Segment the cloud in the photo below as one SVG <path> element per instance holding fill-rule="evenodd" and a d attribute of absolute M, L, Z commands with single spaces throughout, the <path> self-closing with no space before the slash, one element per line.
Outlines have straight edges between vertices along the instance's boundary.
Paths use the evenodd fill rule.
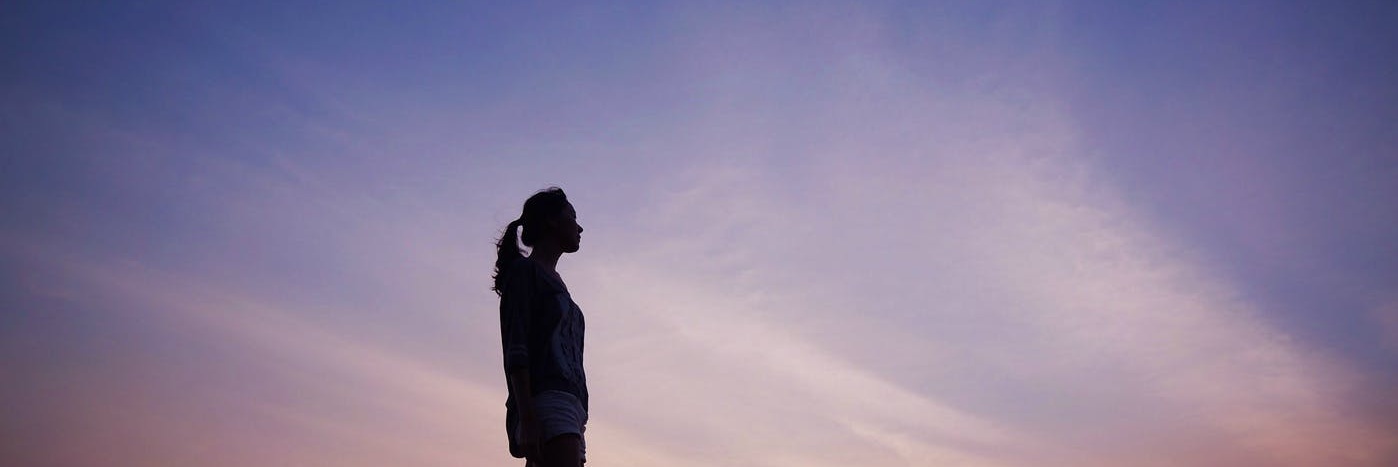
<path fill-rule="evenodd" d="M 789 333 L 778 324 L 764 321 L 750 301 L 728 296 L 710 284 L 684 279 L 684 273 L 659 271 L 624 262 L 601 269 L 581 271 L 590 289 L 582 295 L 625 298 L 596 300 L 585 308 L 603 310 L 590 318 L 592 333 L 589 359 L 599 419 L 613 413 L 621 424 L 636 415 L 635 430 L 655 436 L 647 441 L 663 446 L 690 442 L 695 453 L 712 462 L 723 461 L 743 465 L 771 465 L 762 460 L 778 453 L 811 465 L 839 465 L 841 458 L 874 456 L 915 461 L 937 458 L 975 465 L 995 465 L 967 451 L 913 441 L 927 436 L 974 445 L 998 444 L 1010 438 L 1002 428 L 893 385 Z M 879 430 L 908 439 L 867 436 Z M 917 453 L 904 448 L 912 443 L 922 447 Z"/>
<path fill-rule="evenodd" d="M 211 465 L 239 465 L 243 462 L 282 462 L 299 459 L 307 465 L 366 465 L 407 460 L 419 465 L 452 465 L 467 459 L 501 458 L 505 454 L 495 441 L 503 438 L 500 420 L 484 416 L 500 410 L 504 389 L 459 370 L 443 368 L 345 328 L 344 323 L 310 322 L 306 308 L 289 308 L 191 276 L 158 271 L 133 260 L 92 260 L 31 242 L 20 248 L 13 237 L 6 239 L 9 250 L 82 291 L 78 298 L 66 293 L 65 297 L 116 317 L 119 328 L 100 331 L 117 337 L 133 331 L 151 336 L 147 344 L 192 356 L 144 355 L 135 348 L 121 347 L 105 367 L 49 368 L 42 379 L 69 378 L 64 372 L 75 371 L 89 381 L 83 388 L 65 390 L 35 403 L 92 407 L 106 400 L 123 409 L 103 409 L 86 416 L 63 446 L 52 444 L 27 447 L 34 460 L 116 439 L 132 438 L 123 432 L 131 428 L 158 447 L 123 451 L 128 462 L 192 459 Z M 80 455 L 79 463 L 101 462 Z"/>
<path fill-rule="evenodd" d="M 1042 141 L 962 140 L 973 150 L 951 152 L 930 143 L 921 159 L 828 162 L 826 167 L 779 173 L 740 163 L 696 164 L 673 179 L 634 223 L 647 226 L 630 239 L 609 243 L 633 248 L 583 252 L 578 258 L 584 310 L 597 308 L 590 361 L 600 402 L 613 393 L 654 413 L 649 421 L 605 402 L 598 404 L 638 430 L 681 439 L 747 460 L 737 465 L 780 465 L 784 460 L 762 458 L 763 445 L 785 452 L 812 452 L 806 463 L 840 454 L 808 450 L 831 432 L 858 441 L 839 451 L 912 464 L 940 461 L 982 465 L 1096 465 L 1141 464 L 1184 449 L 1192 465 L 1225 465 L 1238 461 L 1285 465 L 1380 465 L 1392 442 L 1377 426 L 1346 414 L 1343 398 L 1356 370 L 1303 346 L 1271 326 L 1198 253 L 1158 232 L 1094 174 L 1093 160 L 1071 155 L 1071 139 L 1049 135 Z M 802 204 L 799 199 L 837 199 L 835 204 Z M 681 420 L 682 429 L 653 419 Z M 714 432 L 745 433 L 730 440 Z"/>
<path fill-rule="evenodd" d="M 881 11 L 852 4 L 791 9 L 668 9 L 666 34 L 626 37 L 644 49 L 622 69 L 572 73 L 568 65 L 530 67 L 486 84 L 448 73 L 433 78 L 479 89 L 436 102 L 441 86 L 363 93 L 396 80 L 329 76 L 342 64 L 254 36 L 222 35 L 250 76 L 267 74 L 268 83 L 210 80 L 185 82 L 192 116 L 220 109 L 192 134 L 153 120 L 103 121 L 108 109 L 69 108 L 73 99 L 26 99 L 50 140 L 72 130 L 64 163 L 36 164 L 62 175 L 23 204 L 48 221 L 7 225 L 4 254 L 25 264 L 17 294 L 25 307 L 66 313 L 18 318 L 5 357 L 36 377 L 7 390 L 44 430 L 9 430 L 41 443 L 12 445 L 55 451 L 61 433 L 83 465 L 115 445 L 128 463 L 368 465 L 505 462 L 494 298 L 487 290 L 489 239 L 533 189 L 557 182 L 571 191 L 588 229 L 583 250 L 561 266 L 589 320 L 588 367 L 595 400 L 588 437 L 594 463 L 613 465 L 1387 465 L 1395 452 L 1391 429 L 1345 407 L 1364 370 L 1274 326 L 1260 297 L 1243 293 L 1208 250 L 1176 237 L 1104 175 L 1127 156 L 1094 153 L 1054 87 L 1055 73 L 1070 66 L 1052 29 L 1060 20 L 1037 9 L 975 11 Z M 1378 307 L 1375 322 L 1387 324 L 1390 307 Z"/>

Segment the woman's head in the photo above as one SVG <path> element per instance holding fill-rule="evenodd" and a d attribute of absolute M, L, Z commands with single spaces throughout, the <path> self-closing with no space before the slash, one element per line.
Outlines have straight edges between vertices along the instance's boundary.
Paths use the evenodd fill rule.
<path fill-rule="evenodd" d="M 524 245 L 535 248 L 542 244 L 547 248 L 556 246 L 563 252 L 569 253 L 578 251 L 581 229 L 576 222 L 576 212 L 563 191 L 557 187 L 551 187 L 536 193 L 526 200 L 521 216 L 518 220 L 523 230 L 521 239 Z"/>
<path fill-rule="evenodd" d="M 517 258 L 523 257 L 519 247 L 519 242 L 535 250 L 541 249 L 563 253 L 576 252 L 580 246 L 580 233 L 584 230 L 576 223 L 576 213 L 562 189 L 554 186 L 531 195 L 525 202 L 521 216 L 507 226 L 497 245 L 497 261 L 495 266 L 494 285 L 493 290 L 499 293 L 504 270 Z"/>

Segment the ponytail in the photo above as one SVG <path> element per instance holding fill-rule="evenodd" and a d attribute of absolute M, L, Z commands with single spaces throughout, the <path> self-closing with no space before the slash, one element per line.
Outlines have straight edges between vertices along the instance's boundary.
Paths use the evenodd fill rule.
<path fill-rule="evenodd" d="M 518 230 L 522 223 L 520 219 L 509 223 L 497 244 L 497 257 L 493 279 L 492 289 L 498 295 L 502 294 L 502 282 L 506 276 L 508 267 L 517 259 L 523 257 L 519 247 L 519 242 Z"/>

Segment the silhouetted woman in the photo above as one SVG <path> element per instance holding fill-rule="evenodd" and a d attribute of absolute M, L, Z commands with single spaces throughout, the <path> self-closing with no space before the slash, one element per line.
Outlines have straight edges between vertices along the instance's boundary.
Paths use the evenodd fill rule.
<path fill-rule="evenodd" d="M 521 217 L 508 225 L 498 243 L 493 289 L 500 297 L 500 317 L 504 364 L 509 392 L 506 421 L 510 452 L 515 457 L 524 457 L 530 467 L 579 467 L 585 460 L 584 428 L 587 420 L 588 395 L 583 365 L 584 321 L 580 308 L 573 302 L 556 266 L 562 254 L 578 251 L 582 228 L 576 223 L 576 212 L 561 189 L 554 187 L 535 193 L 525 201 Z M 529 256 L 523 256 L 518 241 L 530 248 Z"/>

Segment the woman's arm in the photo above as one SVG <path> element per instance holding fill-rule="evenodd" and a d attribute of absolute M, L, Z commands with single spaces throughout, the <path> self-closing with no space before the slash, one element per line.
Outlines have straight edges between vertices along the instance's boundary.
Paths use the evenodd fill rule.
<path fill-rule="evenodd" d="M 539 446 L 537 421 L 532 400 L 530 375 L 527 368 L 522 368 L 509 373 L 507 377 L 519 415 L 519 426 L 516 439 L 526 456 L 531 458 L 537 455 Z"/>
<path fill-rule="evenodd" d="M 538 436 L 537 423 L 532 396 L 531 380 L 529 374 L 529 331 L 534 303 L 537 274 L 526 261 L 518 261 L 508 270 L 501 296 L 500 318 L 505 372 L 507 380 L 519 417 L 519 426 L 513 435 L 527 457 L 534 457 L 538 452 Z"/>

